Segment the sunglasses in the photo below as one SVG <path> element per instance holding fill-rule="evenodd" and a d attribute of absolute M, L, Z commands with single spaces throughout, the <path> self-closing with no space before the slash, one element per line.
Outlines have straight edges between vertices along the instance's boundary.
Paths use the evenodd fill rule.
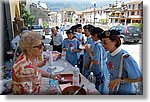
<path fill-rule="evenodd" d="M 101 43 L 105 45 L 106 45 L 111 41 L 102 40 Z"/>
<path fill-rule="evenodd" d="M 37 48 L 42 49 L 43 45 L 44 44 L 40 44 L 37 46 L 33 46 L 33 48 Z"/>

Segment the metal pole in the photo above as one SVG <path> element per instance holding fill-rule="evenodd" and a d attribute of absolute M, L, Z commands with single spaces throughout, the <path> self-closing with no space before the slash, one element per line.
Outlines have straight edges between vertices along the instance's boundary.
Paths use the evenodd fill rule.
<path fill-rule="evenodd" d="M 93 23 L 95 26 L 95 19 L 96 11 L 95 13 L 96 3 L 94 3 L 94 23 Z"/>
<path fill-rule="evenodd" d="M 57 12 L 56 14 L 56 26 L 57 24 Z"/>
<path fill-rule="evenodd" d="M 95 5 L 94 8 L 94 23 L 93 23 L 95 26 Z"/>

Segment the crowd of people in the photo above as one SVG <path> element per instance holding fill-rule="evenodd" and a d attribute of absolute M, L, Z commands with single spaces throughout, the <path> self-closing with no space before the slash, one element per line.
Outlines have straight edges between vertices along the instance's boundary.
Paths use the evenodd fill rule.
<path fill-rule="evenodd" d="M 129 53 L 121 48 L 121 41 L 119 37 L 120 32 L 113 30 L 108 30 L 104 31 L 103 29 L 89 24 L 82 27 L 82 24 L 76 24 L 66 31 L 67 38 L 63 39 L 61 32 L 60 32 L 58 27 L 52 27 L 52 39 L 50 43 L 53 47 L 53 50 L 61 53 L 66 51 L 66 60 L 73 66 L 77 65 L 80 69 L 81 74 L 82 74 L 87 78 L 91 71 L 93 72 L 96 79 L 95 87 L 101 94 L 105 95 L 109 94 L 113 95 L 117 94 L 126 95 L 132 95 L 136 94 L 136 89 L 133 83 L 142 81 L 142 74 L 139 67 L 136 62 Z M 43 61 L 37 63 L 36 58 L 41 55 L 42 51 L 43 51 L 42 38 L 39 34 L 29 31 L 31 32 L 24 32 L 19 40 L 19 47 L 22 53 L 20 55 L 16 60 L 12 68 L 12 86 L 13 94 L 38 94 L 40 90 L 40 83 L 41 85 L 40 79 L 41 77 L 54 78 L 55 75 L 51 75 L 47 72 L 40 70 L 40 67 L 45 65 L 48 60 L 47 58 Z"/>

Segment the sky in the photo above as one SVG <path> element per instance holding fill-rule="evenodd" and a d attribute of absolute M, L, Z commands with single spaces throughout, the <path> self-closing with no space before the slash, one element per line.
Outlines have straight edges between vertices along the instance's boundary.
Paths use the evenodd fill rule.
<path fill-rule="evenodd" d="M 43 2 L 47 3 L 48 7 L 49 8 L 53 10 L 59 10 L 61 8 L 72 8 L 76 10 L 83 10 L 87 8 L 89 8 L 93 6 L 91 3 L 93 3 L 91 2 L 95 0 L 42 0 L 41 0 L 39 1 Z M 96 0 L 95 1 L 96 3 L 96 7 L 107 6 L 111 3 L 111 4 L 117 0 Z M 130 0 L 118 0 L 119 3 L 119 1 L 126 2 Z M 37 3 L 39 0 L 31 0 L 36 3 Z"/>

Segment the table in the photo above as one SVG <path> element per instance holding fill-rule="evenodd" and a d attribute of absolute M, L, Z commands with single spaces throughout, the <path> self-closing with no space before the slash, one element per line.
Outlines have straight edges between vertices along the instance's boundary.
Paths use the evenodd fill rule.
<path fill-rule="evenodd" d="M 73 74 L 73 67 L 69 62 L 62 58 L 60 59 L 59 59 L 55 61 L 54 61 L 53 65 L 55 65 L 60 66 L 66 68 L 60 73 L 63 74 L 61 73 L 66 74 Z M 94 88 L 96 87 L 93 87 L 92 83 L 90 83 L 88 79 L 87 79 L 80 73 L 81 78 L 81 82 L 80 85 L 84 84 L 84 88 L 87 90 L 88 88 L 88 94 L 93 95 L 100 95 L 100 92 L 99 91 Z M 42 84 L 43 82 L 41 89 L 41 90 L 45 90 L 45 87 L 47 87 L 49 79 L 47 78 L 42 77 Z M 49 68 L 48 62 L 45 66 L 41 67 L 41 70 L 43 70 L 47 71 L 47 68 Z M 66 63 L 67 63 L 67 68 L 66 65 L 63 64 Z"/>

